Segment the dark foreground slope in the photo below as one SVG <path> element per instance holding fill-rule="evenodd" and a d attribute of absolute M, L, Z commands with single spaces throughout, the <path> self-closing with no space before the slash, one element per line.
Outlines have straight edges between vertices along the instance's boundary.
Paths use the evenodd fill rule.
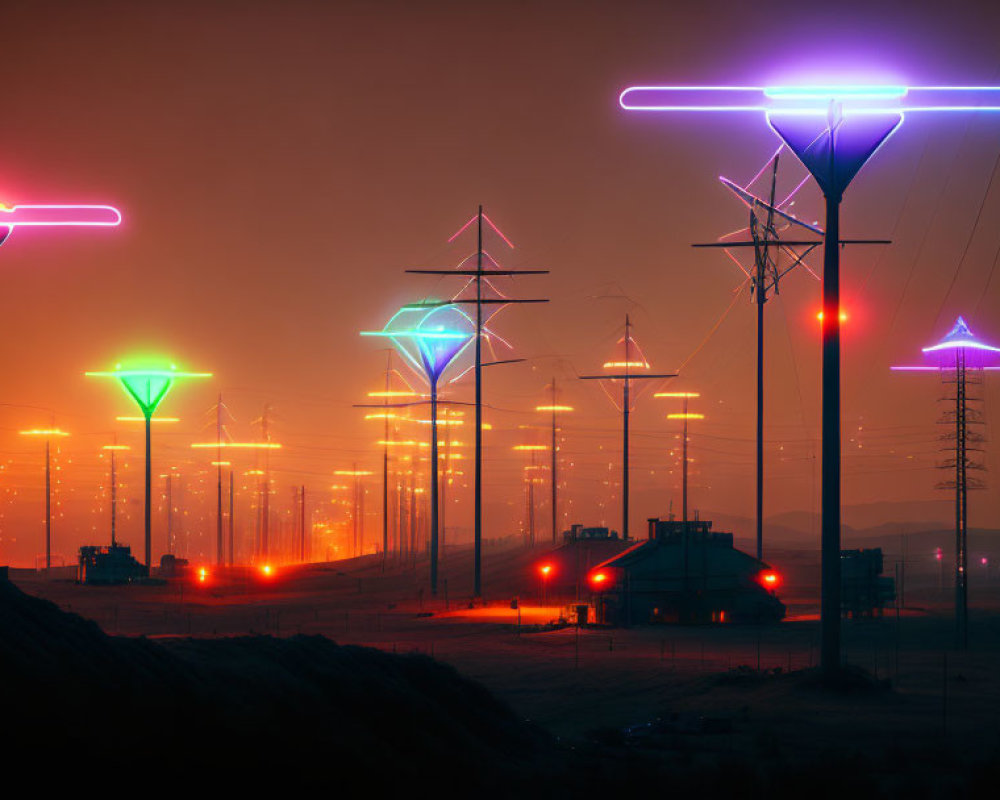
<path fill-rule="evenodd" d="M 170 775 L 170 781 L 202 778 L 205 766 L 235 785 L 295 784 L 302 781 L 359 782 L 371 788 L 434 780 L 441 789 L 514 787 L 532 777 L 559 780 L 552 740 L 519 719 L 484 688 L 423 655 L 391 655 L 367 648 L 339 645 L 321 636 L 299 636 L 288 639 L 262 637 L 156 642 L 107 636 L 93 623 L 23 593 L 8 582 L 0 581 L 0 694 L 4 728 L 17 745 L 8 764 L 51 779 L 62 774 L 74 782 L 103 784 L 137 776 Z"/>

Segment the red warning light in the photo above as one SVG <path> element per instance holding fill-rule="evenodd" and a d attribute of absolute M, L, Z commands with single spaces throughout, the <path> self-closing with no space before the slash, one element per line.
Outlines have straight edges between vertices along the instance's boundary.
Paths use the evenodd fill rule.
<path fill-rule="evenodd" d="M 780 576 L 775 571 L 766 571 L 759 573 L 758 580 L 763 587 L 769 590 L 775 590 L 780 584 Z"/>
<path fill-rule="evenodd" d="M 201 567 L 198 571 L 198 581 L 203 583 L 207 580 L 208 576 L 208 571 L 205 567 Z"/>
<path fill-rule="evenodd" d="M 608 575 L 603 572 L 598 572 L 591 575 L 590 578 L 591 583 L 595 585 L 595 587 L 599 587 L 606 583 L 608 579 Z"/>
<path fill-rule="evenodd" d="M 539 566 L 539 572 L 543 577 L 547 578 L 553 570 L 552 564 L 547 563 Z"/>
<path fill-rule="evenodd" d="M 272 575 L 273 571 L 271 564 L 264 564 L 261 568 L 261 572 L 263 575 L 268 577 Z"/>
<path fill-rule="evenodd" d="M 942 550 L 939 546 L 936 550 L 935 555 L 936 560 L 940 561 L 943 560 L 943 552 Z"/>
<path fill-rule="evenodd" d="M 842 323 L 847 321 L 848 317 L 847 313 L 845 311 L 841 310 L 839 314 L 840 322 Z M 821 309 L 816 315 L 817 320 L 822 323 L 824 317 L 824 313 Z"/>

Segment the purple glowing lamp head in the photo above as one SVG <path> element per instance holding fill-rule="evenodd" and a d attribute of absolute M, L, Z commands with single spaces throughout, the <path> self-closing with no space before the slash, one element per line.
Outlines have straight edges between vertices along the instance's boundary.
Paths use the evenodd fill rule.
<path fill-rule="evenodd" d="M 625 89 L 618 98 L 622 109 L 638 111 L 703 112 L 763 112 L 771 128 L 789 147 L 814 177 L 826 197 L 837 201 L 861 168 L 901 124 L 906 113 L 924 112 L 1000 111 L 1000 87 L 980 86 L 814 85 L 757 87 L 739 86 L 636 86 Z"/>
<path fill-rule="evenodd" d="M 957 359 L 961 358 L 965 367 L 990 370 L 1000 370 L 1000 348 L 983 342 L 974 335 L 963 317 L 959 316 L 951 330 L 936 344 L 922 348 L 928 363 L 917 366 L 894 366 L 890 368 L 894 371 L 912 372 L 917 371 L 936 371 L 942 369 L 955 368 Z"/>

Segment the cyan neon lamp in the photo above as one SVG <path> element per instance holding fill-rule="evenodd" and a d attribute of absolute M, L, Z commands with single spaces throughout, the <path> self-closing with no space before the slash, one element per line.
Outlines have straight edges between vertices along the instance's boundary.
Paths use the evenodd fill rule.
<path fill-rule="evenodd" d="M 628 111 L 686 112 L 763 112 L 768 125 L 799 159 L 820 186 L 826 202 L 824 249 L 822 345 L 823 349 L 822 498 L 822 528 L 821 667 L 826 678 L 833 679 L 840 673 L 840 464 L 840 384 L 839 211 L 843 193 L 863 166 L 900 126 L 906 113 L 947 113 L 977 111 L 1000 111 L 1000 87 L 986 86 L 822 85 L 774 86 L 630 86 L 619 95 L 619 106 Z"/>
<path fill-rule="evenodd" d="M 977 415 L 968 413 L 967 380 L 968 371 L 1000 370 L 1000 348 L 983 342 L 974 335 L 965 320 L 960 315 L 951 330 L 938 343 L 922 348 L 926 363 L 919 365 L 890 367 L 894 372 L 941 372 L 946 383 L 954 386 L 954 407 L 946 418 L 950 422 L 954 421 L 954 463 L 947 462 L 945 466 L 954 467 L 954 478 L 938 488 L 955 488 L 956 551 L 955 574 L 955 602 L 956 644 L 961 649 L 966 649 L 968 638 L 968 609 L 967 494 L 969 488 L 982 488 L 982 484 L 967 474 L 970 469 L 981 467 L 970 460 L 969 451 L 976 448 L 967 446 L 981 439 L 969 428 L 982 421 Z"/>
<path fill-rule="evenodd" d="M 176 381 L 181 378 L 202 378 L 211 377 L 212 373 L 179 371 L 174 364 L 133 366 L 126 367 L 119 363 L 112 371 L 93 371 L 85 373 L 88 377 L 108 377 L 116 379 L 130 398 L 138 405 L 145 421 L 145 505 L 144 528 L 145 564 L 148 570 L 151 564 L 151 424 L 154 413 Z"/>
<path fill-rule="evenodd" d="M 437 593 L 439 522 L 438 493 L 438 426 L 437 413 L 439 380 L 475 338 L 476 325 L 460 307 L 451 305 L 442 305 L 430 309 L 408 306 L 398 311 L 381 331 L 363 331 L 361 336 L 388 337 L 403 357 L 428 383 L 430 396 L 431 442 L 431 464 L 430 485 L 431 503 L 430 582 L 432 595 Z"/>

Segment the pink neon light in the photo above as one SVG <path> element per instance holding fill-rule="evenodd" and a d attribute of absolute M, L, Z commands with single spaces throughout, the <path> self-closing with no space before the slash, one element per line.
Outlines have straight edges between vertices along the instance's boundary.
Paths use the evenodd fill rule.
<path fill-rule="evenodd" d="M 473 215 L 460 229 L 447 240 L 449 244 L 451 243 L 459 236 L 477 219 L 477 215 Z"/>
<path fill-rule="evenodd" d="M 514 245 L 492 221 L 484 212 L 482 217 L 492 229 L 511 249 L 515 249 Z M 450 244 L 459 236 L 478 218 L 478 214 L 472 217 L 454 234 L 446 241 Z M 496 261 L 491 258 L 495 265 Z"/>
<path fill-rule="evenodd" d="M 499 229 L 489 218 L 484 212 L 483 217 L 494 231 L 496 232 L 511 249 L 515 249 L 513 244 Z"/>
<path fill-rule="evenodd" d="M 0 227 L 12 228 L 17 227 L 84 226 L 114 227 L 121 223 L 122 215 L 116 208 L 106 205 L 19 205 L 10 208 L 0 205 Z"/>

